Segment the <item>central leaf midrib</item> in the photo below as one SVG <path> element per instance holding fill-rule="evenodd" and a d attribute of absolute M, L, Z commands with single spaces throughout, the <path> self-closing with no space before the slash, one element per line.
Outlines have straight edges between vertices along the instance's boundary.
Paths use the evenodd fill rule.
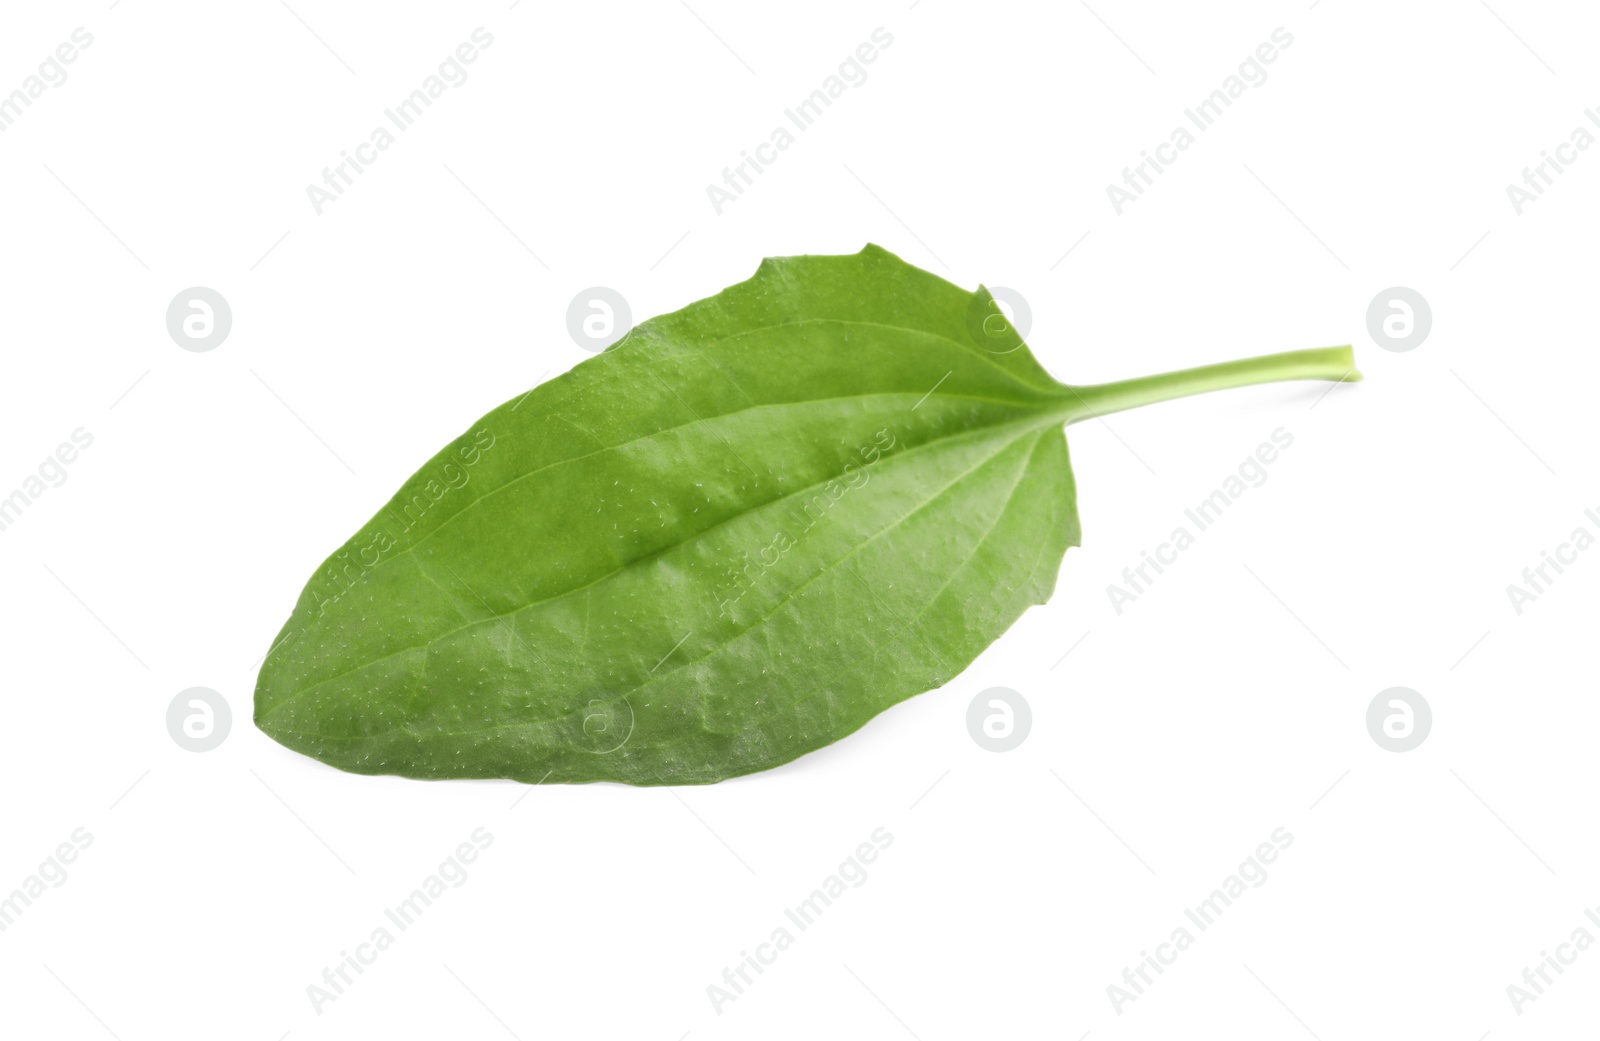
<path fill-rule="evenodd" d="M 965 470 L 915 506 L 852 548 L 850 552 L 795 587 L 769 611 L 698 658 L 683 662 L 619 694 L 613 701 L 632 697 L 649 686 L 719 653 L 763 626 L 806 588 L 836 568 L 842 567 L 867 547 L 941 499 L 972 475 L 990 464 L 1025 437 L 1026 433 L 1006 441 L 996 450 Z M 972 552 L 952 573 L 913 618 L 895 632 L 896 637 L 914 625 L 954 579 L 955 573 L 969 564 L 1007 513 L 1023 478 L 1032 466 L 1036 447 L 1019 460 L 1018 471 L 1004 502 Z M 522 720 L 463 731 L 418 731 L 407 722 L 404 729 L 419 740 L 461 737 L 516 728 L 547 726 L 565 717 L 559 715 L 535 720 Z M 865 655 L 842 669 L 825 683 L 757 721 L 756 725 L 799 703 L 828 685 L 865 659 Z M 348 740 L 369 740 L 368 734 Z M 873 646 L 874 655 L 882 647 Z"/>
<path fill-rule="evenodd" d="M 740 511 L 667 547 L 628 562 L 582 585 L 543 599 L 517 606 L 508 611 L 483 617 L 430 637 L 425 642 L 406 646 L 370 659 L 341 672 L 294 691 L 261 715 L 262 721 L 269 718 L 307 693 L 388 660 L 416 651 L 426 651 L 428 647 L 475 626 L 497 621 L 581 592 L 631 567 L 644 565 L 655 559 L 705 536 L 744 517 L 811 491 L 837 478 L 830 476 L 782 496 Z M 1026 419 L 1005 422 L 978 430 L 940 436 L 906 450 L 897 457 L 897 461 L 928 449 L 947 445 L 963 438 L 980 440 L 1012 427 L 1024 428 L 1017 437 L 1007 440 L 987 461 L 1024 436 L 1028 430 L 1053 424 L 1055 418 L 1034 416 Z"/>
<path fill-rule="evenodd" d="M 588 452 L 547 463 L 520 474 L 480 495 L 389 558 L 388 563 L 397 560 L 412 552 L 425 541 L 446 528 L 459 518 L 501 492 L 545 471 L 654 439 L 666 434 L 732 418 L 763 409 L 780 409 L 876 398 L 915 397 L 916 391 L 877 391 L 866 393 L 780 402 L 762 402 L 743 408 L 704 417 L 697 416 L 688 422 L 660 428 L 649 433 Z M 937 393 L 931 397 L 955 400 L 971 400 L 1013 409 L 1036 407 L 1036 403 L 1011 401 L 972 395 Z"/>

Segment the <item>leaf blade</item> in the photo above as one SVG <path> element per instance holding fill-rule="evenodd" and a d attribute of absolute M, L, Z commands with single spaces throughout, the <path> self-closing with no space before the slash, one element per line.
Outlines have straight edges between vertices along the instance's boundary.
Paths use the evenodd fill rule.
<path fill-rule="evenodd" d="M 891 704 L 950 679 L 1030 605 L 1048 598 L 1063 552 L 1078 539 L 1073 486 L 1059 414 L 1065 393 L 1018 341 L 998 354 L 970 334 L 970 315 L 994 305 L 870 247 L 859 255 L 766 261 L 750 281 L 641 327 L 611 350 L 492 412 L 423 468 L 331 561 L 346 581 L 305 591 L 285 631 L 302 634 L 269 654 L 257 690 L 257 724 L 281 742 L 348 770 L 425 776 L 505 776 L 563 781 L 704 782 L 772 766 L 846 735 Z M 882 644 L 850 626 L 897 612 L 911 620 Z M 937 504 L 904 532 L 884 519 L 917 499 Z M 1002 533 L 978 570 L 951 556 L 966 544 L 976 557 L 997 527 Z M 904 594 L 940 581 L 922 607 Z M 752 622 L 754 606 L 770 599 L 770 613 Z M 917 658 L 949 658 L 930 671 Z"/>

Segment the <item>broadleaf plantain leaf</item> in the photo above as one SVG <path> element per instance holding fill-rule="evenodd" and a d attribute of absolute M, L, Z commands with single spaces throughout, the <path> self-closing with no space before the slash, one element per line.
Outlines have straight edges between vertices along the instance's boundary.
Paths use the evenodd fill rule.
<path fill-rule="evenodd" d="M 1041 368 L 985 290 L 969 293 L 872 246 L 855 255 L 767 259 L 749 281 L 639 326 L 614 347 L 489 413 L 420 469 L 375 517 L 315 572 L 264 663 L 256 686 L 255 723 L 282 744 L 345 770 L 426 778 L 505 777 L 531 782 L 705 783 L 772 767 L 850 734 L 888 706 L 952 680 L 1029 607 L 1049 599 L 1065 550 L 1079 542 L 1076 493 L 1062 424 L 1153 400 L 1274 378 L 1356 378 L 1347 348 L 1307 351 L 1097 387 L 1066 387 Z"/>

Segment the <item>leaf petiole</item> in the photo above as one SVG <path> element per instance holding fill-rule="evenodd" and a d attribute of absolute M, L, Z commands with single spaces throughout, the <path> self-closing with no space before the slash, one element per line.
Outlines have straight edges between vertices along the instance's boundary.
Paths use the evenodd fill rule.
<path fill-rule="evenodd" d="M 1072 399 L 1065 409 L 1067 424 L 1149 404 L 1208 392 L 1270 382 L 1301 380 L 1359 381 L 1363 377 L 1356 369 L 1351 346 L 1341 346 L 1284 352 L 1110 383 L 1067 387 Z"/>

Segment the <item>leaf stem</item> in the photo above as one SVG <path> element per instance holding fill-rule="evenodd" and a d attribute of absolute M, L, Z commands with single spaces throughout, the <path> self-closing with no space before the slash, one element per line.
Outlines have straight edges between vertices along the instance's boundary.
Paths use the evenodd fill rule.
<path fill-rule="evenodd" d="M 1067 424 L 1149 404 L 1208 392 L 1263 383 L 1311 379 L 1355 382 L 1363 378 L 1356 369 L 1351 346 L 1341 346 L 1285 352 L 1110 383 L 1067 387 L 1072 399 L 1065 412 Z"/>

